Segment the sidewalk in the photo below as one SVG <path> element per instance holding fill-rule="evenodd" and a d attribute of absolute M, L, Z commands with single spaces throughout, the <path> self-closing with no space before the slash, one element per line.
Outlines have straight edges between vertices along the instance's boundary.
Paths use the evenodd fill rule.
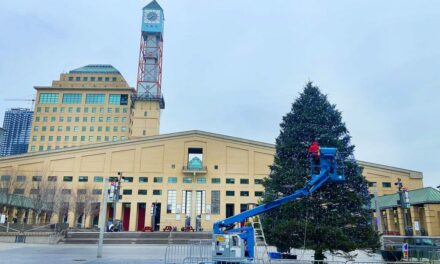
<path fill-rule="evenodd" d="M 83 264 L 81 263 L 94 264 L 144 264 L 163 263 L 165 253 L 166 245 L 104 245 L 103 250 L 103 259 L 96 259 L 97 249 L 97 245 L 49 245 L 0 243 L 0 264 L 24 264 L 43 263 L 47 264 L 72 263 Z"/>

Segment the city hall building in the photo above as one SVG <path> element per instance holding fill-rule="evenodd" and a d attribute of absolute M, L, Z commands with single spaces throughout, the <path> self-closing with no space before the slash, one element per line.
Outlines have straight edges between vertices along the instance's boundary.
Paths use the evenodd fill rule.
<path fill-rule="evenodd" d="M 269 167 L 273 162 L 276 145 L 236 137 L 195 130 L 168 134 L 160 134 L 160 113 L 166 107 L 161 88 L 163 41 L 163 10 L 155 0 L 143 8 L 138 76 L 136 88 L 130 87 L 119 71 L 110 65 L 92 64 L 63 73 L 49 86 L 35 86 L 37 93 L 28 154 L 0 158 L 0 204 L 9 206 L 8 219 L 25 223 L 67 222 L 71 227 L 78 226 L 89 228 L 99 223 L 99 211 L 105 189 L 111 188 L 105 181 L 123 178 L 120 188 L 121 200 L 107 203 L 107 219 L 123 220 L 123 230 L 134 231 L 144 230 L 146 226 L 159 231 L 168 226 L 175 227 L 179 230 L 188 225 L 210 230 L 214 222 L 248 209 L 259 202 L 264 195 L 263 180 L 269 173 Z M 411 190 L 423 187 L 421 172 L 358 161 L 364 167 L 363 174 L 372 186 L 377 186 L 379 195 L 396 193 L 394 183 L 400 177 L 405 187 Z"/>

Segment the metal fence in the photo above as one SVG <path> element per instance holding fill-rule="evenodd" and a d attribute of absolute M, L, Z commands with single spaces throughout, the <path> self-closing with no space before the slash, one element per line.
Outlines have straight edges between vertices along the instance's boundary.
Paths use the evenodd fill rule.
<path fill-rule="evenodd" d="M 210 241 L 200 241 L 195 243 L 186 245 L 170 245 L 166 248 L 165 259 L 165 264 L 171 264 L 194 263 L 198 262 L 188 262 L 191 261 L 197 261 L 197 259 L 202 260 L 211 259 L 212 251 L 211 247 L 212 245 Z"/>

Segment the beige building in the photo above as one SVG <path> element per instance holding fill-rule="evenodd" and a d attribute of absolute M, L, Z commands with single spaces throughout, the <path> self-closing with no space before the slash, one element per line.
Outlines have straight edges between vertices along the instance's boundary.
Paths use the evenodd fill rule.
<path fill-rule="evenodd" d="M 129 86 L 120 72 L 110 65 L 88 65 L 60 75 L 60 79 L 53 81 L 52 86 L 36 86 L 37 94 L 32 128 L 29 147 L 29 152 L 41 151 L 111 141 L 124 141 L 131 135 L 130 124 L 133 88 Z"/>
<path fill-rule="evenodd" d="M 363 167 L 363 173 L 364 177 L 368 180 L 369 192 L 372 194 L 374 194 L 376 188 L 373 186 L 377 185 L 378 196 L 393 194 L 397 192 L 397 188 L 395 185 L 399 178 L 401 179 L 403 186 L 409 190 L 419 189 L 423 187 L 423 176 L 422 172 L 410 170 L 394 167 L 362 161 L 358 161 L 358 164 Z"/>
<path fill-rule="evenodd" d="M 257 203 L 264 193 L 261 182 L 269 173 L 269 166 L 273 161 L 275 145 L 200 131 L 190 131 L 177 133 L 152 136 L 129 140 L 96 144 L 8 157 L 0 159 L 0 176 L 11 179 L 21 178 L 22 184 L 10 191 L 19 194 L 35 194 L 39 197 L 43 196 L 44 187 L 50 190 L 44 193 L 58 193 L 56 201 L 62 201 L 62 205 L 53 207 L 54 214 L 50 221 L 67 221 L 72 226 L 82 225 L 88 227 L 98 224 L 98 206 L 101 201 L 104 178 L 117 177 L 121 171 L 126 180 L 122 184 L 122 198 L 116 205 L 116 210 L 112 209 L 113 203 L 108 204 L 108 218 L 123 219 L 125 230 L 135 231 L 154 224 L 158 228 L 169 226 L 180 228 L 184 226 L 186 217 L 191 217 L 191 226 L 196 226 L 196 217 L 200 215 L 201 227 L 206 230 L 211 229 L 213 222 L 247 209 L 249 205 Z M 379 184 L 379 193 L 395 192 L 394 182 L 399 176 L 409 189 L 422 186 L 421 172 L 414 177 L 415 172 L 371 163 L 359 162 L 364 168 L 364 174 L 370 182 L 374 181 L 387 184 Z M 32 220 L 31 213 L 13 209 L 16 218 Z M 154 204 L 157 210 L 154 217 L 151 209 Z M 41 214 L 42 221 L 48 220 L 47 215 Z"/>

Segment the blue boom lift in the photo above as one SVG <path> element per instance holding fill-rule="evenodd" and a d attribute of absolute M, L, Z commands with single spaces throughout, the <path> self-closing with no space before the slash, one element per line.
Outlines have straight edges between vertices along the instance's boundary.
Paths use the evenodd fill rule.
<path fill-rule="evenodd" d="M 336 148 L 321 147 L 320 150 L 319 170 L 314 170 L 312 164 L 311 173 L 311 180 L 302 188 L 289 195 L 265 204 L 260 205 L 254 208 L 214 223 L 213 228 L 213 262 L 210 263 L 221 264 L 235 264 L 254 263 L 255 255 L 255 241 L 254 230 L 252 226 L 248 226 L 239 228 L 235 228 L 235 224 L 242 222 L 251 217 L 256 216 L 274 209 L 294 200 L 308 196 L 328 181 L 339 183 L 345 180 L 343 169 L 341 175 L 338 175 L 337 160 L 336 158 L 337 152 Z"/>

